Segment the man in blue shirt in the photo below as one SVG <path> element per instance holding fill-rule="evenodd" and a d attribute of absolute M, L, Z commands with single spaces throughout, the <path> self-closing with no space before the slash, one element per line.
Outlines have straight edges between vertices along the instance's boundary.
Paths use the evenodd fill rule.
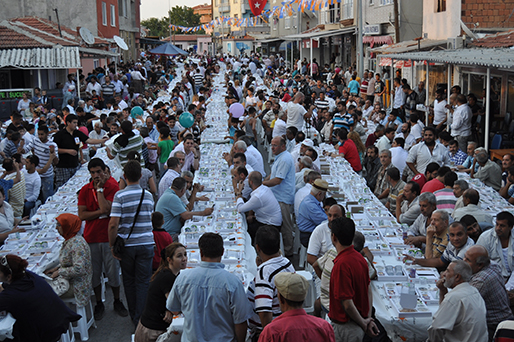
<path fill-rule="evenodd" d="M 185 271 L 179 274 L 169 295 L 166 307 L 171 312 L 182 312 L 184 316 L 184 325 L 182 341 L 214 341 L 241 342 L 245 341 L 247 330 L 247 320 L 253 316 L 253 308 L 246 295 L 241 281 L 235 275 L 225 271 L 221 260 L 224 253 L 223 240 L 219 234 L 211 233 L 204 233 L 199 240 L 199 244 L 201 259 L 200 267 Z"/>
<path fill-rule="evenodd" d="M 180 234 L 183 223 L 194 216 L 207 216 L 213 213 L 213 208 L 207 208 L 200 212 L 194 212 L 188 211 L 185 205 L 180 198 L 183 196 L 186 191 L 187 180 L 182 177 L 178 177 L 173 180 L 171 187 L 165 191 L 158 201 L 155 210 L 163 214 L 165 223 L 162 228 L 168 232 L 172 237 L 174 241 L 178 241 L 178 235 Z"/>
<path fill-rule="evenodd" d="M 293 237 L 292 233 L 293 229 L 292 212 L 292 207 L 294 203 L 295 187 L 295 164 L 290 153 L 286 151 L 286 140 L 281 136 L 277 136 L 271 140 L 271 147 L 272 151 L 275 156 L 275 160 L 271 169 L 271 173 L 262 184 L 271 188 L 272 191 L 279 203 L 282 214 L 283 221 L 281 231 L 284 243 L 285 257 L 292 257 L 293 253 Z"/>
<path fill-rule="evenodd" d="M 357 96 L 359 93 L 360 85 L 358 81 L 356 81 L 356 74 L 352 75 L 352 81 L 350 81 L 348 85 L 348 89 L 351 95 Z"/>
<path fill-rule="evenodd" d="M 324 221 L 327 220 L 327 216 L 320 203 L 325 197 L 328 187 L 328 183 L 324 180 L 320 179 L 316 179 L 313 184 L 310 194 L 306 196 L 304 200 L 301 202 L 297 216 L 297 222 L 300 233 L 300 240 L 303 246 L 308 247 L 309 240 L 312 233 L 315 228 Z"/>

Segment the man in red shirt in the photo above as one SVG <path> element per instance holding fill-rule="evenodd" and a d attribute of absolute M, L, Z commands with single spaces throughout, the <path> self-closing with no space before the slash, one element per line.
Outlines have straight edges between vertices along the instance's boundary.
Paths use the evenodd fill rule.
<path fill-rule="evenodd" d="M 372 301 L 369 273 L 367 263 L 363 256 L 355 250 L 352 244 L 355 232 L 355 225 L 352 219 L 341 217 L 332 221 L 331 227 L 331 238 L 338 254 L 335 258 L 330 280 L 330 310 L 329 314 L 337 341 L 354 342 L 361 342 L 365 334 L 374 337 L 378 335 L 378 329 L 374 321 L 371 317 Z"/>
<path fill-rule="evenodd" d="M 274 280 L 282 314 L 265 327 L 259 338 L 259 342 L 306 341 L 304 340 L 317 341 L 336 342 L 333 329 L 328 322 L 320 318 L 308 315 L 302 307 L 309 288 L 309 283 L 303 276 L 296 273 L 284 272 L 280 272 L 275 276 Z"/>
<path fill-rule="evenodd" d="M 103 318 L 105 310 L 101 295 L 101 280 L 103 276 L 102 265 L 108 278 L 109 284 L 113 292 L 114 302 L 114 309 L 120 316 L 124 317 L 128 316 L 128 312 L 120 300 L 120 270 L 118 261 L 114 259 L 109 246 L 108 231 L 109 217 L 111 210 L 111 206 L 114 196 L 119 189 L 118 182 L 108 174 L 106 165 L 101 158 L 93 158 L 88 164 L 88 169 L 92 179 L 89 183 L 83 186 L 79 193 L 78 200 L 78 215 L 81 220 L 86 221 L 83 237 L 90 246 L 93 270 L 92 283 L 97 303 L 94 312 L 95 320 L 99 320 Z"/>
<path fill-rule="evenodd" d="M 440 168 L 439 164 L 435 162 L 432 162 L 427 165 L 426 170 L 424 175 L 420 173 L 414 176 L 411 180 L 417 183 L 420 187 L 420 189 L 422 189 L 426 182 L 427 182 L 433 179 L 437 176 L 437 172 Z"/>
<path fill-rule="evenodd" d="M 423 187 L 422 188 L 421 193 L 428 192 L 434 193 L 436 191 L 440 190 L 444 188 L 444 178 L 447 173 L 451 172 L 451 168 L 444 166 L 439 168 L 437 172 L 437 176 L 433 179 L 425 183 Z"/>

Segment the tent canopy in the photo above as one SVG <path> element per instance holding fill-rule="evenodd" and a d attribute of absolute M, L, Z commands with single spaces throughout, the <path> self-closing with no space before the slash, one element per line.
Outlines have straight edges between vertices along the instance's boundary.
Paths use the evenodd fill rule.
<path fill-rule="evenodd" d="M 189 53 L 181 49 L 170 43 L 165 43 L 149 51 L 150 54 L 161 55 L 166 55 L 170 56 L 182 54 L 182 55 L 186 55 Z"/>

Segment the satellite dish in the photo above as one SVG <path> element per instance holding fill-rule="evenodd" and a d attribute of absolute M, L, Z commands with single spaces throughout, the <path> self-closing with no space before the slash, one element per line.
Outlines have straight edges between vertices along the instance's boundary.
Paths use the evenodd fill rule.
<path fill-rule="evenodd" d="M 93 45 L 95 41 L 95 37 L 93 35 L 90 30 L 84 27 L 81 27 L 79 31 L 79 33 L 81 37 L 84 41 L 86 43 L 89 45 Z"/>
<path fill-rule="evenodd" d="M 120 37 L 116 35 L 114 35 L 113 38 L 117 45 L 123 50 L 128 50 L 128 47 L 124 40 Z"/>

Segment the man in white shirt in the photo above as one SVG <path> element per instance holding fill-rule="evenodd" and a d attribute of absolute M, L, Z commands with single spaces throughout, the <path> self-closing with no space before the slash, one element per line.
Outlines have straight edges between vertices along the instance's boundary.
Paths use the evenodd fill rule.
<path fill-rule="evenodd" d="M 394 109 L 400 110 L 403 107 L 404 103 L 404 95 L 403 90 L 401 85 L 401 81 L 398 77 L 393 80 L 394 84 L 394 91 L 391 91 L 391 93 L 394 94 L 393 110 Z"/>
<path fill-rule="evenodd" d="M 390 150 L 391 152 L 391 161 L 394 166 L 400 171 L 400 176 L 402 175 L 404 170 L 406 167 L 406 161 L 408 157 L 409 153 L 404 149 L 405 140 L 400 137 L 396 137 L 393 142 Z"/>
<path fill-rule="evenodd" d="M 397 137 L 403 138 L 404 142 L 404 147 L 406 151 L 409 151 L 411 147 L 415 144 L 416 144 L 416 140 L 412 134 L 411 133 L 411 128 L 410 123 L 406 122 L 408 123 L 403 123 L 400 128 L 401 132 L 401 133 L 396 134 L 395 138 L 399 138 Z"/>
<path fill-rule="evenodd" d="M 298 161 L 298 165 L 300 169 L 300 171 L 296 172 L 295 177 L 295 191 L 297 191 L 301 188 L 305 186 L 305 180 L 304 182 L 305 174 L 311 171 L 312 169 L 312 160 L 310 157 L 306 156 L 302 156 Z"/>
<path fill-rule="evenodd" d="M 97 80 L 97 78 L 96 76 L 92 76 L 91 79 L 86 88 L 86 94 L 91 97 L 92 95 L 92 91 L 95 90 L 97 95 L 100 95 L 100 93 L 102 89 L 100 84 Z"/>
<path fill-rule="evenodd" d="M 393 139 L 395 135 L 395 129 L 392 127 L 387 127 L 385 131 L 385 133 L 375 144 L 375 145 L 378 149 L 379 153 L 383 151 L 384 150 L 388 150 L 391 148 Z"/>
<path fill-rule="evenodd" d="M 158 194 L 160 198 L 165 191 L 170 188 L 175 178 L 180 177 L 181 165 L 180 160 L 176 157 L 170 157 L 167 161 L 167 165 L 168 169 L 161 178 L 159 182 L 159 189 Z"/>
<path fill-rule="evenodd" d="M 103 138 L 107 133 L 106 131 L 102 129 L 102 124 L 100 120 L 96 120 L 92 121 L 94 129 L 89 133 L 89 138 L 94 139 L 103 139 Z M 104 144 L 89 144 L 89 147 L 91 147 L 95 149 L 95 150 L 103 145 Z"/>
<path fill-rule="evenodd" d="M 266 186 L 262 185 L 262 175 L 256 171 L 252 171 L 248 177 L 248 182 L 252 190 L 250 199 L 245 203 L 242 197 L 242 191 L 243 185 L 239 183 L 236 195 L 237 202 L 236 205 L 238 212 L 243 213 L 252 210 L 255 214 L 255 221 L 248 225 L 248 232 L 253 240 L 258 228 L 265 225 L 275 226 L 278 230 L 282 223 L 282 216 L 279 204 L 271 190 Z"/>
<path fill-rule="evenodd" d="M 314 229 L 310 238 L 307 250 L 307 260 L 309 264 L 313 265 L 319 257 L 323 256 L 330 248 L 333 248 L 331 237 L 330 223 L 335 219 L 341 217 L 345 216 L 345 208 L 338 204 L 334 204 L 336 205 L 332 205 L 328 211 L 327 216 L 328 220 L 323 222 Z"/>
<path fill-rule="evenodd" d="M 321 174 L 315 171 L 311 171 L 307 173 L 304 175 L 305 186 L 301 188 L 296 192 L 294 200 L 294 212 L 297 213 L 299 212 L 299 208 L 301 203 L 305 197 L 309 194 L 312 188 L 312 185 L 316 179 L 321 179 Z"/>
<path fill-rule="evenodd" d="M 35 207 L 35 203 L 39 196 L 41 189 L 41 178 L 38 172 L 36 172 L 36 168 L 39 164 L 39 158 L 35 155 L 31 155 L 26 158 L 26 168 L 22 171 L 25 178 L 25 182 L 26 190 L 23 217 L 30 216 L 31 209 Z"/>
<path fill-rule="evenodd" d="M 407 165 L 415 175 L 420 174 L 425 174 L 425 171 L 428 164 L 432 162 L 436 162 L 441 166 L 449 166 L 450 164 L 449 152 L 444 146 L 436 141 L 436 130 L 432 127 L 426 127 L 424 134 L 424 141 L 417 144 L 412 147 L 409 152 L 409 155 L 406 161 Z"/>
<path fill-rule="evenodd" d="M 434 116 L 433 123 L 436 127 L 438 130 L 442 130 L 444 124 L 446 123 L 447 119 L 447 115 L 446 106 L 447 102 L 444 98 L 444 90 L 439 88 L 436 92 L 436 98 L 433 103 L 433 110 Z"/>
<path fill-rule="evenodd" d="M 459 94 L 456 99 L 457 107 L 454 111 L 453 116 L 451 127 L 451 134 L 454 138 L 459 144 L 459 146 L 466 146 L 469 139 L 471 135 L 471 126 L 472 110 L 468 105 L 466 96 L 462 94 Z"/>
<path fill-rule="evenodd" d="M 122 110 L 128 107 L 128 104 L 122 99 L 121 94 L 116 94 L 115 96 L 115 100 L 118 105 L 119 109 Z"/>
<path fill-rule="evenodd" d="M 287 127 L 292 126 L 297 127 L 298 131 L 302 131 L 305 119 L 310 119 L 312 115 L 312 111 L 316 107 L 312 104 L 308 112 L 302 105 L 305 97 L 302 92 L 298 92 L 295 96 L 293 100 L 288 103 L 287 110 Z"/>
<path fill-rule="evenodd" d="M 262 155 L 252 144 L 252 142 L 248 136 L 244 136 L 240 138 L 246 145 L 246 151 L 238 151 L 245 154 L 247 160 L 247 164 L 251 166 L 252 169 L 259 172 L 264 179 L 266 177 L 266 173 L 264 169 L 264 163 Z"/>
<path fill-rule="evenodd" d="M 485 210 L 479 207 L 480 195 L 478 191 L 474 189 L 466 189 L 462 195 L 464 207 L 453 210 L 455 211 L 451 214 L 454 220 L 459 221 L 463 216 L 467 215 L 471 215 L 480 223 L 484 223 L 489 225 L 493 225 L 493 219 L 491 215 L 485 212 Z"/>
<path fill-rule="evenodd" d="M 469 284 L 472 274 L 471 267 L 464 261 L 458 260 L 451 263 L 442 277 L 437 283 L 437 287 L 439 288 L 440 304 L 439 308 L 434 315 L 432 324 L 428 330 L 428 337 L 427 342 L 438 342 L 442 341 L 451 342 L 463 341 L 472 342 L 477 342 L 488 341 L 488 334 L 486 320 L 486 308 L 484 300 L 476 288 Z M 448 292 L 449 287 L 452 291 Z"/>
<path fill-rule="evenodd" d="M 287 118 L 287 114 L 284 112 L 280 112 L 279 118 L 275 120 L 275 123 L 273 129 L 272 136 L 273 138 L 277 136 L 285 136 L 286 134 Z"/>

